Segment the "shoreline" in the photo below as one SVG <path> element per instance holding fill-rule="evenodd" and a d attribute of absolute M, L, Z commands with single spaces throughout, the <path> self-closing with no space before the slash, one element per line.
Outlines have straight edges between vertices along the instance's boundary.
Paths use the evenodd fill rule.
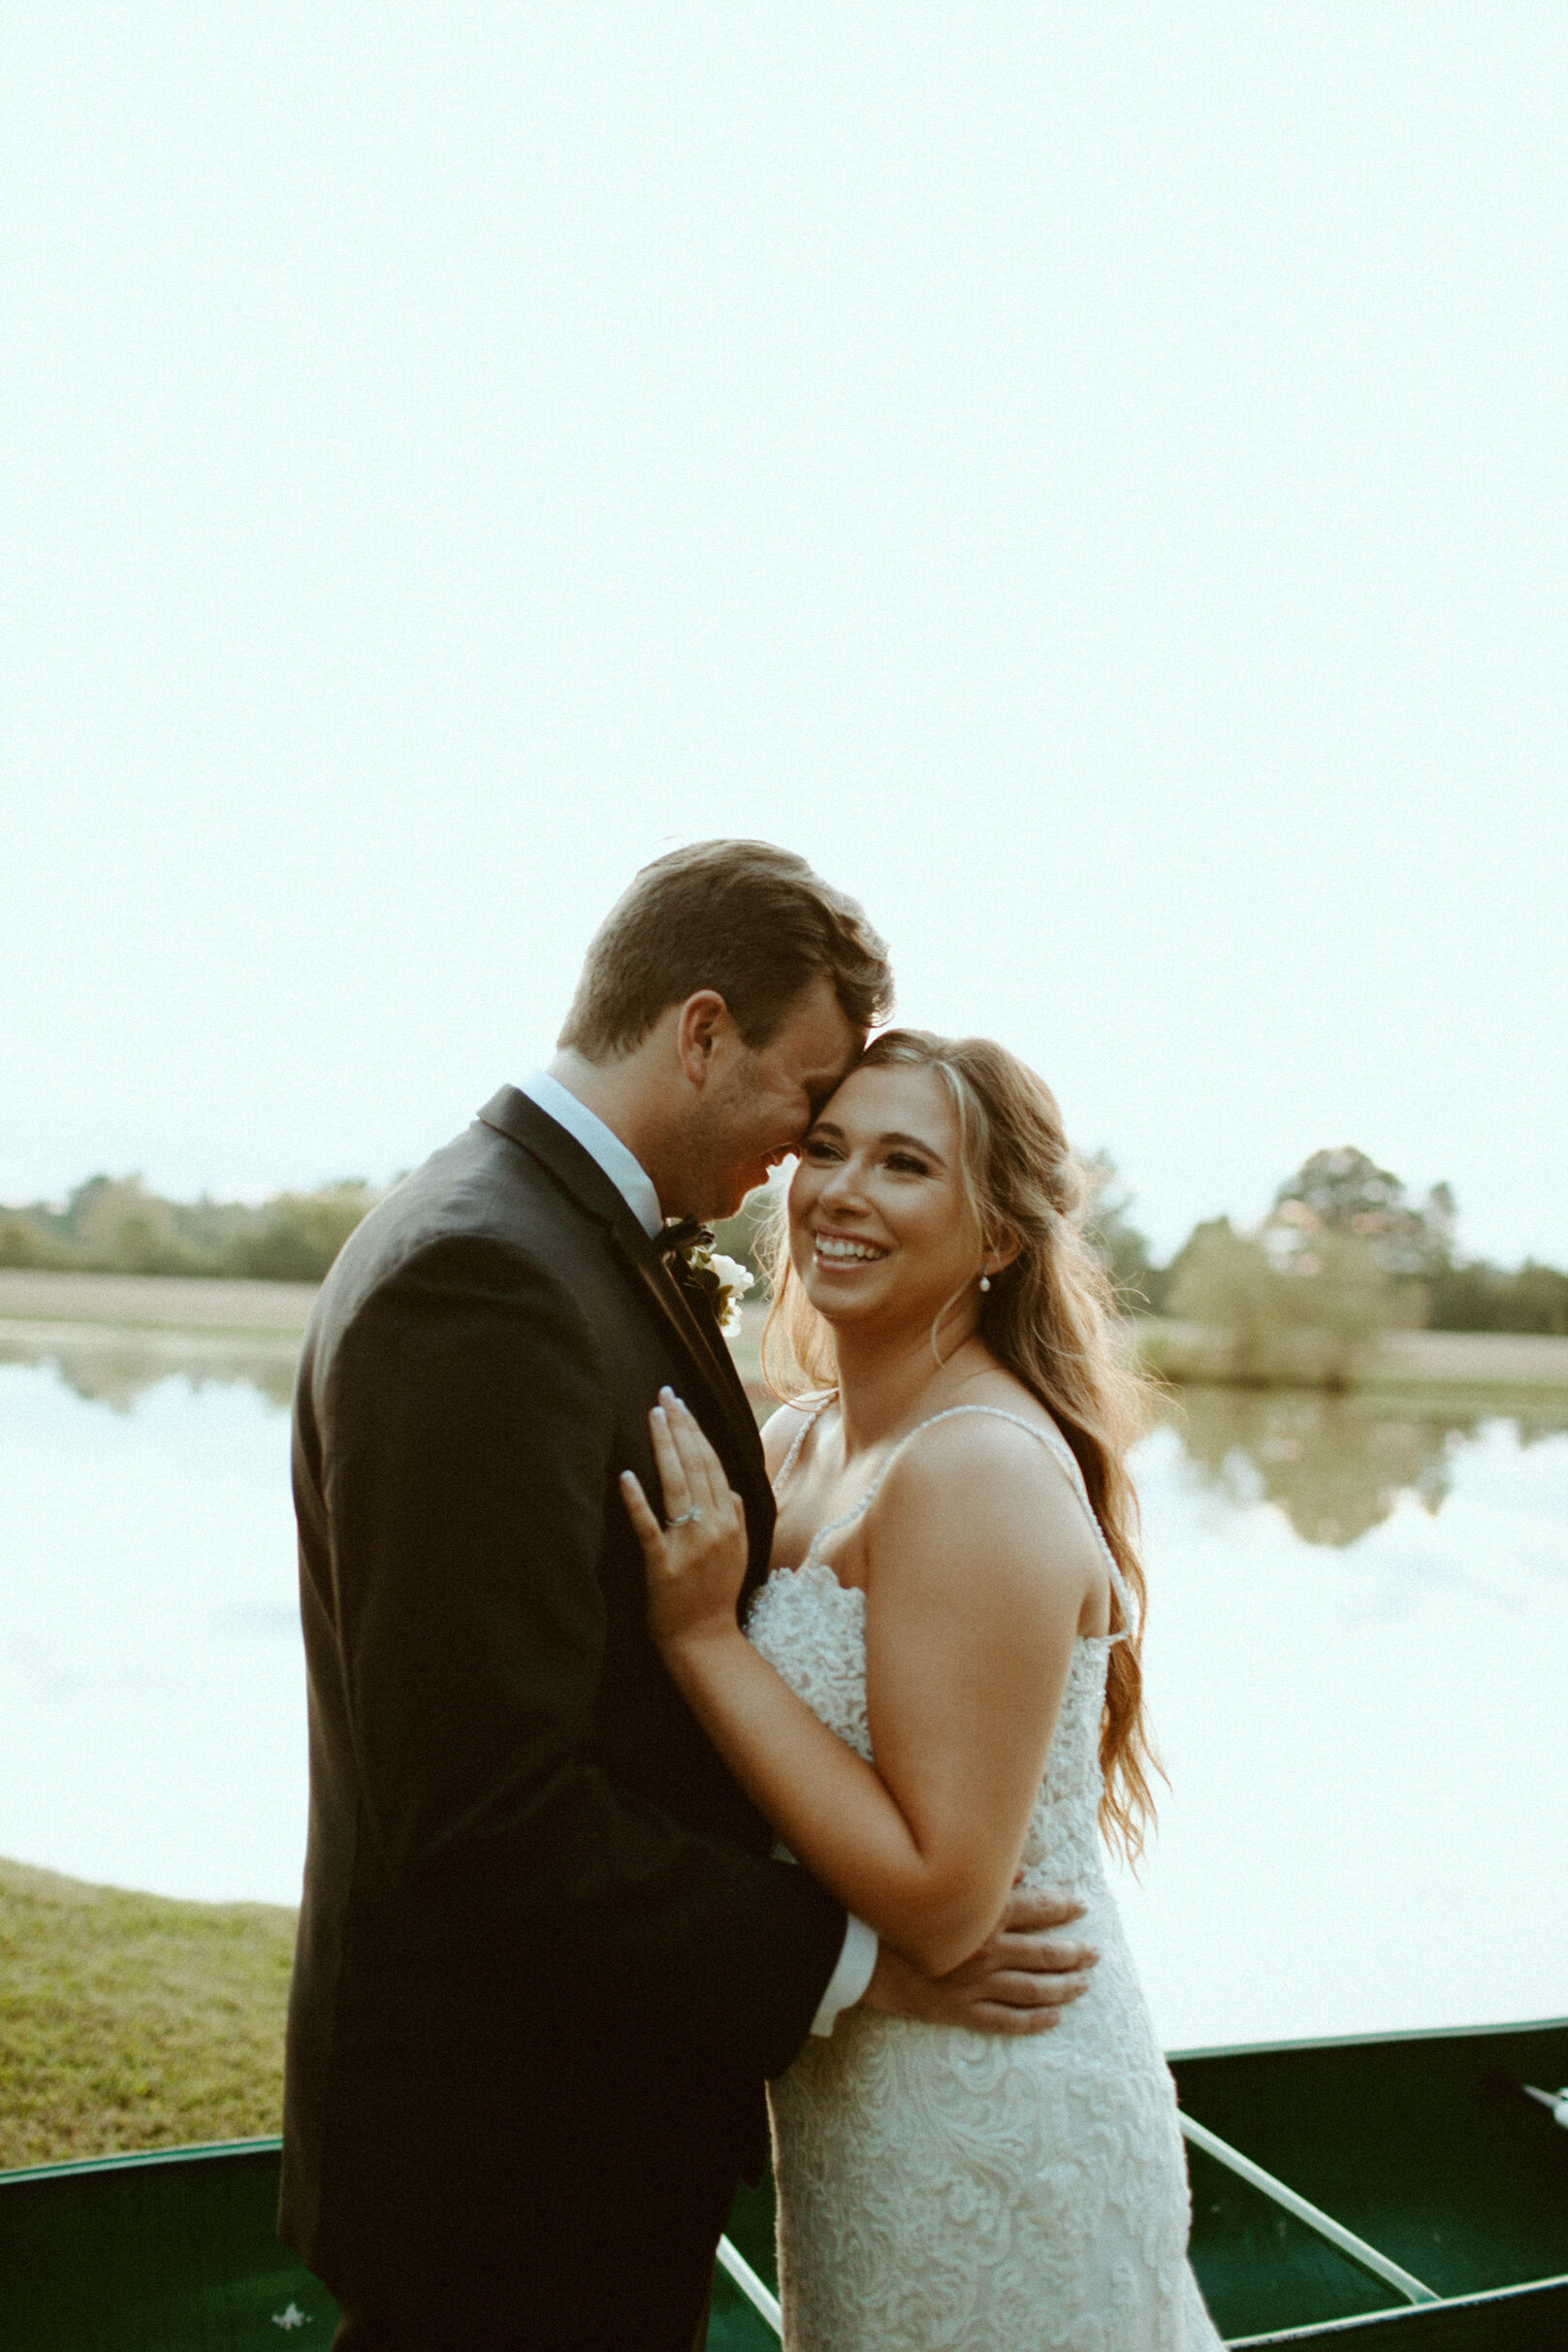
<path fill-rule="evenodd" d="M 1471 1398 L 1504 1410 L 1510 1399 L 1536 1405 L 1546 1402 L 1568 1402 L 1568 1337 L 1417 1330 L 1387 1332 L 1360 1351 L 1342 1377 L 1326 1377 L 1311 1357 L 1315 1334 L 1286 1335 L 1271 1358 L 1242 1371 L 1233 1368 L 1235 1341 L 1224 1329 L 1144 1317 L 1135 1325 L 1135 1343 L 1147 1370 L 1174 1386 L 1210 1385 L 1257 1391 L 1302 1388 L 1398 1402 L 1403 1396 Z"/>
<path fill-rule="evenodd" d="M 128 1348 L 213 1360 L 239 1349 L 280 1366 L 292 1361 L 318 1292 L 317 1285 L 258 1280 L 0 1269 L 0 1359 L 13 1361 L 66 1351 L 123 1352 Z M 1304 1387 L 1379 1397 L 1461 1395 L 1485 1402 L 1568 1400 L 1568 1337 L 1502 1333 L 1390 1331 L 1368 1347 L 1344 1379 L 1325 1380 L 1305 1357 L 1281 1352 L 1273 1363 L 1239 1375 L 1232 1367 L 1233 1342 L 1225 1331 L 1150 1317 L 1132 1324 L 1133 1339 L 1147 1370 L 1174 1385 L 1200 1384 L 1260 1389 Z M 742 1330 L 732 1348 L 753 1404 L 771 1402 L 760 1383 L 756 1362 L 766 1305 L 756 1301 L 742 1306 Z"/>
<path fill-rule="evenodd" d="M 251 1279 L 148 1275 L 0 1269 L 0 1326 L 69 1326 L 77 1337 L 81 1327 L 115 1333 L 156 1331 L 213 1334 L 233 1337 L 300 1337 L 318 1294 L 318 1285 Z"/>

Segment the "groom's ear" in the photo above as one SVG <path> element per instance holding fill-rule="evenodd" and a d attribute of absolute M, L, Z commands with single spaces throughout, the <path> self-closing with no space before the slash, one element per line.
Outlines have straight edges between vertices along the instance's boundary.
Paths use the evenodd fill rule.
<path fill-rule="evenodd" d="M 696 1087 L 704 1086 L 711 1076 L 716 1049 L 738 1033 L 724 998 L 717 990 L 696 991 L 677 1008 L 675 1038 L 677 1054 L 688 1079 Z"/>

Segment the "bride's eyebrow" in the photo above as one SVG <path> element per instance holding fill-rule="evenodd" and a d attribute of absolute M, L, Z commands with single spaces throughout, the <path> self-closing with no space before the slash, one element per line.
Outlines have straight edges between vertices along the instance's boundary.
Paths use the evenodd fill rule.
<path fill-rule="evenodd" d="M 945 1163 L 941 1154 L 928 1143 L 918 1137 L 900 1131 L 890 1131 L 882 1134 L 879 1141 L 882 1147 L 910 1147 L 917 1151 L 940 1169 L 945 1169 Z"/>
<path fill-rule="evenodd" d="M 939 1170 L 945 1172 L 946 1164 L 942 1155 L 928 1143 L 916 1136 L 901 1131 L 886 1131 L 877 1139 L 879 1148 L 911 1148 L 918 1152 Z M 845 1132 L 838 1123 L 824 1119 L 814 1122 L 806 1140 L 824 1138 L 840 1143 L 845 1141 Z"/>

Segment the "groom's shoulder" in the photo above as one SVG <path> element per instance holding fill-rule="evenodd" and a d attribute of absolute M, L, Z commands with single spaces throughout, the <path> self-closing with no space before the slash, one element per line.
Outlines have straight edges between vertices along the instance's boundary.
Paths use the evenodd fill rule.
<path fill-rule="evenodd" d="M 318 1312 L 339 1328 L 385 1287 L 416 1273 L 427 1278 L 463 1280 L 465 1273 L 527 1280 L 530 1273 L 553 1287 L 579 1256 L 602 1244 L 602 1237 L 533 1161 L 479 1119 L 400 1180 L 352 1234 L 327 1277 Z"/>

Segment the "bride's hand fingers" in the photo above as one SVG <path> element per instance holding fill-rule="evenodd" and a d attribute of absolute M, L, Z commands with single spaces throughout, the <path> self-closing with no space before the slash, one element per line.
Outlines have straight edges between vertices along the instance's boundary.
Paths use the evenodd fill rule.
<path fill-rule="evenodd" d="M 652 1574 L 664 1565 L 664 1538 L 658 1520 L 649 1504 L 643 1489 L 635 1474 L 628 1469 L 620 1474 L 620 1488 L 624 1505 L 644 1554 L 646 1564 Z"/>
<path fill-rule="evenodd" d="M 720 1459 L 701 1427 L 683 1400 L 667 1387 L 660 1392 L 660 1402 L 665 1410 L 692 1500 L 702 1508 L 717 1510 L 728 1499 L 730 1489 Z"/>
<path fill-rule="evenodd" d="M 658 1472 L 666 1525 L 689 1512 L 694 1506 L 688 1471 L 676 1440 L 669 1414 L 662 1403 L 652 1408 L 649 1418 L 652 1444 Z"/>

